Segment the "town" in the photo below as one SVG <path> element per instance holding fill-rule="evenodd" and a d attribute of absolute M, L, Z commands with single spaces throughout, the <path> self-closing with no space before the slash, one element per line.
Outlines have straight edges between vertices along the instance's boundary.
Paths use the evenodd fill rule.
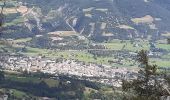
<path fill-rule="evenodd" d="M 100 65 L 91 63 L 87 64 L 84 64 L 86 63 L 74 60 L 59 59 L 61 58 L 55 59 L 47 58 L 39 56 L 40 57 L 31 57 L 15 55 L 4 55 L 6 56 L 1 56 L 1 60 L 0 65 L 4 70 L 18 72 L 22 72 L 27 71 L 28 73 L 31 72 L 38 72 L 38 71 L 56 76 L 61 75 L 76 76 L 80 78 L 80 79 L 84 79 L 97 82 L 115 86 L 117 87 L 121 86 L 121 79 L 123 78 L 130 79 L 134 79 L 138 76 L 136 75 L 135 74 L 139 71 L 135 69 L 128 70 L 130 69 L 126 68 L 119 68 L 113 67 L 106 65 Z"/>

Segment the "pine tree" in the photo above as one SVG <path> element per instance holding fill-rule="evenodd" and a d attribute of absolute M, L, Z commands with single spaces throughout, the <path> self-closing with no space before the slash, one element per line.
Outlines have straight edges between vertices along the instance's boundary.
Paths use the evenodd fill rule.
<path fill-rule="evenodd" d="M 134 80 L 130 82 L 126 80 L 123 80 L 123 82 L 122 87 L 123 91 L 133 91 L 133 95 L 134 93 L 135 95 L 128 97 L 125 96 L 126 99 L 131 100 L 159 100 L 160 97 L 164 95 L 168 95 L 168 94 L 167 90 L 162 86 L 167 84 L 164 82 L 166 81 L 160 81 L 160 77 L 161 79 L 163 78 L 157 71 L 158 66 L 156 65 L 150 65 L 149 62 L 149 58 L 147 54 L 147 51 L 143 50 L 142 50 L 138 53 L 137 58 L 138 63 L 139 61 L 139 69 L 137 79 Z"/>

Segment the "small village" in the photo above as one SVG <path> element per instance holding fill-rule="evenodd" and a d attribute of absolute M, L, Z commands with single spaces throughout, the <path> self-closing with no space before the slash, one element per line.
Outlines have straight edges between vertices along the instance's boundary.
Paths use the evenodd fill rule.
<path fill-rule="evenodd" d="M 121 86 L 121 78 L 132 79 L 136 78 L 137 74 L 136 76 L 137 70 L 130 70 L 126 68 L 114 68 L 110 66 L 104 65 L 99 65 L 91 63 L 87 64 L 86 64 L 83 62 L 77 61 L 75 60 L 59 59 L 44 58 L 40 56 L 38 57 L 32 57 L 20 56 L 12 55 L 14 56 L 9 55 L 11 56 L 4 56 L 4 58 L 2 58 L 3 56 L 0 58 L 4 60 L 0 62 L 0 66 L 3 66 L 4 71 L 5 70 L 19 72 L 27 71 L 28 72 L 38 72 L 38 71 L 56 76 L 61 75 L 76 76 L 81 78 L 84 79 L 97 82 L 103 83 L 116 86 L 118 87 Z"/>

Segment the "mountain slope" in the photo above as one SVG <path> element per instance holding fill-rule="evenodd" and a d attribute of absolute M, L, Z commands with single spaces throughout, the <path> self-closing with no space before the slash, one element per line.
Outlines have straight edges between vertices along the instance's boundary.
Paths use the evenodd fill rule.
<path fill-rule="evenodd" d="M 170 28 L 170 22 L 169 17 L 170 19 L 169 1 L 167 0 L 162 1 L 158 0 L 147 0 L 149 1 L 143 0 L 85 0 L 87 1 L 81 0 L 50 0 L 52 1 L 46 0 L 42 1 L 36 0 L 21 0 L 18 6 L 26 6 L 29 11 L 25 14 L 20 12 L 16 15 L 12 14 L 14 17 L 12 18 L 17 18 L 14 16 L 21 16 L 25 19 L 24 21 L 26 26 L 30 31 L 25 32 L 30 33 L 38 34 L 51 32 L 56 31 L 74 31 L 85 36 L 97 41 L 98 40 L 106 40 L 111 38 L 126 39 L 137 38 L 141 38 L 145 37 L 146 38 L 150 35 L 152 36 L 152 40 L 159 39 L 161 38 L 161 34 L 170 31 L 169 26 Z"/>

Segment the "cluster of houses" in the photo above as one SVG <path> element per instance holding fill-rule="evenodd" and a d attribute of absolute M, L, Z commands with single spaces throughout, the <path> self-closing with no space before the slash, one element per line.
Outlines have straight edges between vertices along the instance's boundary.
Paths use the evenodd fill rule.
<path fill-rule="evenodd" d="M 12 55 L 8 56 L 1 56 L 0 67 L 1 65 L 3 69 L 13 71 L 22 71 L 35 72 L 40 71 L 44 73 L 52 74 L 57 76 L 58 75 L 62 74 L 66 75 L 82 77 L 87 77 L 92 80 L 96 80 L 92 78 L 96 77 L 99 78 L 99 82 L 111 84 L 114 81 L 119 79 L 122 75 L 127 77 L 129 78 L 133 78 L 136 76 L 130 74 L 137 72 L 138 71 L 133 70 L 129 70 L 126 68 L 114 68 L 109 66 L 103 65 L 99 65 L 90 63 L 88 64 L 74 60 L 62 59 L 58 59 L 44 58 L 40 56 L 39 57 L 35 57 L 17 56 L 11 56 Z M 101 77 L 101 81 L 100 79 Z"/>

